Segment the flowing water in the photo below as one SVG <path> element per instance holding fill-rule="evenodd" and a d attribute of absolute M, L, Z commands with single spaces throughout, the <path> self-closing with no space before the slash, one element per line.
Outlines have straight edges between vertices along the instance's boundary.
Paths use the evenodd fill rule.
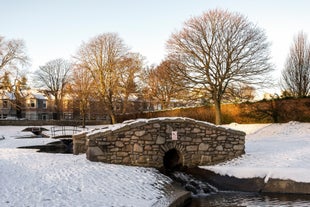
<path fill-rule="evenodd" d="M 287 195 L 271 194 L 265 195 L 254 193 L 232 192 L 219 192 L 203 196 L 194 196 L 192 201 L 187 207 L 209 207 L 207 206 L 222 207 L 238 206 L 243 207 L 270 207 L 274 206 L 289 207 L 305 207 L 310 206 L 310 195 Z"/>
<path fill-rule="evenodd" d="M 251 193 L 231 191 L 220 191 L 216 188 L 207 183 L 202 182 L 190 175 L 186 174 L 182 172 L 173 172 L 171 177 L 178 182 L 187 190 L 192 192 L 192 202 L 185 207 L 206 207 L 210 206 L 221 207 L 235 206 L 248 207 L 269 207 L 273 206 L 290 207 L 303 207 L 310 206 L 310 195 L 281 194 L 271 194 Z"/>

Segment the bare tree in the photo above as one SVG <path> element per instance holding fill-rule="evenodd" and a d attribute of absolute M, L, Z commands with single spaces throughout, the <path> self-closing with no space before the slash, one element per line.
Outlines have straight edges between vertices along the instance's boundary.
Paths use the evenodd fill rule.
<path fill-rule="evenodd" d="M 127 112 L 129 98 L 131 94 L 134 94 L 138 92 L 138 89 L 136 81 L 137 73 L 138 75 L 141 71 L 143 63 L 143 59 L 140 54 L 136 53 L 128 53 L 122 60 L 120 63 L 120 68 L 122 71 L 120 74 L 120 88 L 121 92 L 120 96 L 122 97 L 122 112 L 123 114 Z"/>
<path fill-rule="evenodd" d="M 23 40 L 14 39 L 6 41 L 4 37 L 0 36 L 0 89 L 3 89 L 11 93 L 15 96 L 11 103 L 16 110 L 18 118 L 21 118 L 21 110 L 24 96 L 23 98 L 22 90 L 27 89 L 27 79 L 24 71 L 20 70 L 25 66 L 29 65 L 29 59 L 26 53 L 26 49 L 25 44 Z"/>
<path fill-rule="evenodd" d="M 287 58 L 285 67 L 282 72 L 282 85 L 283 89 L 290 92 L 293 96 L 298 97 L 302 97 L 310 95 L 310 45 L 307 38 L 306 34 L 302 32 L 298 32 L 300 33 L 294 39 L 294 41 L 290 49 L 290 52 Z"/>
<path fill-rule="evenodd" d="M 82 44 L 75 58 L 81 66 L 87 69 L 92 75 L 98 93 L 104 105 L 104 107 L 111 119 L 112 124 L 116 123 L 115 115 L 116 111 L 115 103 L 118 98 L 121 91 L 120 82 L 120 78 L 123 72 L 122 67 L 123 60 L 127 57 L 128 51 L 121 38 L 117 34 L 113 33 L 106 33 L 97 36 L 93 38 L 87 43 Z"/>
<path fill-rule="evenodd" d="M 143 90 L 148 92 L 148 94 L 156 101 L 160 103 L 163 109 L 167 109 L 169 106 L 173 98 L 180 98 L 182 99 L 186 97 L 179 97 L 179 96 L 184 90 L 184 86 L 182 81 L 176 81 L 174 78 L 174 74 L 173 72 L 175 67 L 180 67 L 176 65 L 176 63 L 170 60 L 164 60 L 156 67 L 151 68 L 146 71 L 147 73 L 147 90 Z"/>
<path fill-rule="evenodd" d="M 237 103 L 249 101 L 253 100 L 255 96 L 255 88 L 251 86 L 245 85 L 238 83 L 240 84 L 231 84 L 228 88 L 227 86 L 226 92 L 223 97 L 223 100 L 225 100 L 228 102 L 235 102 Z"/>
<path fill-rule="evenodd" d="M 181 31 L 173 33 L 167 43 L 170 58 L 182 63 L 184 67 L 179 68 L 176 74 L 181 76 L 190 85 L 207 91 L 214 102 L 216 111 L 215 117 L 216 117 L 215 123 L 220 125 L 222 121 L 221 114 L 221 103 L 223 96 L 230 84 L 235 83 L 241 83 L 249 85 L 257 84 L 261 84 L 266 80 L 263 76 L 272 70 L 269 54 L 269 44 L 265 35 L 264 31 L 249 21 L 243 16 L 237 13 L 230 13 L 230 12 L 216 9 L 205 13 L 199 17 L 194 17 L 185 23 L 184 27 Z"/>
<path fill-rule="evenodd" d="M 56 117 L 54 118 L 58 119 L 60 118 L 60 114 L 62 109 L 62 99 L 64 95 L 64 90 L 70 79 L 71 65 L 69 62 L 63 59 L 56 59 L 48 62 L 43 66 L 38 67 L 40 69 L 35 72 L 35 76 L 37 83 L 38 81 L 38 86 L 43 87 L 50 94 L 54 97 L 55 105 Z"/>
<path fill-rule="evenodd" d="M 6 41 L 4 37 L 0 36 L 0 71 L 3 70 L 9 70 L 13 68 L 18 68 L 19 66 L 23 66 L 28 64 L 29 63 L 29 59 L 25 51 L 26 50 L 24 41 L 15 39 L 10 40 Z"/>
<path fill-rule="evenodd" d="M 79 106 L 79 110 L 82 117 L 82 126 L 85 127 L 85 125 L 87 113 L 90 109 L 90 102 L 92 98 L 93 100 L 95 96 L 94 92 L 96 91 L 94 87 L 94 81 L 91 75 L 86 68 L 81 67 L 81 66 L 76 64 L 73 68 L 72 83 L 68 86 L 69 88 L 70 93 L 77 102 L 78 102 Z"/>

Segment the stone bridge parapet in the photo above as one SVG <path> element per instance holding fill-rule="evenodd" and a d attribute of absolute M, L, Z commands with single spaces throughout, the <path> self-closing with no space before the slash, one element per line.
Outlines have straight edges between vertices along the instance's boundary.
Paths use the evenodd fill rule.
<path fill-rule="evenodd" d="M 94 161 L 98 161 L 108 163 L 161 168 L 159 167 L 174 168 L 181 165 L 190 167 L 213 164 L 229 160 L 244 154 L 245 146 L 245 133 L 240 131 L 230 129 L 214 125 L 209 123 L 186 118 L 175 117 L 173 118 L 165 118 L 143 119 L 128 121 L 121 124 L 111 125 L 104 128 L 78 134 L 73 136 L 73 154 L 86 153 L 87 159 Z"/>

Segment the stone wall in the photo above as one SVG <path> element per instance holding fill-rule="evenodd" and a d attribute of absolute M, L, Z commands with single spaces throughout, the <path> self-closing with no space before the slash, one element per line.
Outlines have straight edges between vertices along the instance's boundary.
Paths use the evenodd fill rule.
<path fill-rule="evenodd" d="M 74 154 L 77 154 L 86 152 L 87 160 L 109 163 L 141 166 L 150 167 L 162 167 L 164 164 L 164 156 L 167 162 L 178 162 L 171 165 L 181 164 L 190 167 L 212 164 L 232 159 L 244 154 L 245 142 L 245 133 L 243 132 L 216 126 L 209 123 L 186 118 L 177 118 L 163 118 L 147 119 L 131 121 L 120 124 L 108 126 L 104 129 L 76 135 L 73 136 Z M 178 153 L 172 155 L 173 158 L 168 158 L 168 152 L 174 152 L 170 150 Z"/>

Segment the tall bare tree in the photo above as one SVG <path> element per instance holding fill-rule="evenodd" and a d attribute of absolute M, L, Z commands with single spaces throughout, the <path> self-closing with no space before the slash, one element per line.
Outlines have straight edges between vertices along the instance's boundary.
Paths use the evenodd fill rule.
<path fill-rule="evenodd" d="M 75 57 L 80 65 L 85 68 L 91 73 L 95 83 L 97 91 L 104 105 L 104 107 L 111 119 L 112 124 L 116 123 L 115 115 L 116 111 L 115 103 L 119 96 L 121 90 L 120 83 L 120 78 L 123 72 L 122 67 L 123 60 L 127 57 L 128 50 L 123 41 L 116 33 L 104 33 L 93 38 L 88 42 L 81 45 L 77 54 Z"/>
<path fill-rule="evenodd" d="M 4 37 L 0 36 L 0 89 L 3 89 L 15 95 L 15 99 L 11 100 L 13 105 L 17 112 L 17 117 L 21 118 L 21 109 L 23 101 L 23 97 L 22 90 L 27 89 L 27 79 L 25 73 L 22 69 L 29 64 L 29 59 L 26 53 L 26 49 L 25 44 L 23 40 L 16 39 L 6 40 Z"/>
<path fill-rule="evenodd" d="M 22 108 L 24 105 L 24 101 L 25 95 L 23 92 L 27 89 L 28 89 L 27 83 L 27 79 L 25 74 L 20 73 L 19 69 L 16 69 L 16 71 L 8 72 L 6 71 L 3 76 L 2 80 L 2 87 L 5 91 L 9 92 L 14 95 L 14 99 L 10 100 L 10 101 L 12 105 L 15 109 L 17 118 L 22 118 Z"/>
<path fill-rule="evenodd" d="M 29 63 L 29 59 L 26 53 L 26 51 L 25 44 L 23 40 L 14 39 L 10 40 L 5 40 L 5 38 L 1 36 L 0 37 L 0 71 L 3 70 L 9 70 L 13 68 L 15 68 L 26 65 Z"/>
<path fill-rule="evenodd" d="M 283 89 L 290 92 L 293 96 L 298 97 L 302 97 L 310 95 L 310 45 L 307 38 L 307 34 L 300 32 L 294 39 L 294 41 L 290 49 L 290 52 L 286 60 L 285 68 L 282 71 L 282 85 Z"/>
<path fill-rule="evenodd" d="M 233 83 L 241 83 L 249 85 L 260 84 L 266 80 L 263 76 L 272 70 L 269 54 L 269 44 L 263 30 L 247 20 L 247 18 L 238 13 L 231 13 L 227 11 L 217 9 L 209 11 L 198 17 L 194 17 L 188 20 L 181 31 L 173 33 L 167 43 L 170 58 L 182 63 L 185 67 L 180 67 L 176 73 L 188 82 L 189 85 L 206 90 L 210 95 L 215 105 L 216 112 L 215 117 L 215 124 L 221 124 L 222 120 L 221 115 L 221 102 L 224 94 L 228 86 Z"/>
<path fill-rule="evenodd" d="M 62 99 L 64 95 L 64 90 L 70 79 L 71 65 L 69 62 L 63 59 L 56 59 L 48 62 L 43 66 L 38 67 L 40 69 L 35 72 L 35 76 L 37 83 L 38 81 L 38 86 L 43 87 L 50 94 L 54 97 L 55 105 L 56 119 L 61 119 L 60 115 L 62 110 Z"/>
<path fill-rule="evenodd" d="M 69 89 L 70 93 L 74 99 L 78 102 L 79 106 L 79 110 L 82 117 L 82 126 L 85 127 L 85 125 L 87 113 L 90 109 L 90 101 L 95 98 L 93 97 L 95 96 L 94 92 L 96 91 L 94 87 L 94 81 L 91 75 L 88 70 L 84 68 L 77 64 L 75 64 L 73 68 L 72 77 L 72 82 L 69 86 Z"/>
<path fill-rule="evenodd" d="M 137 85 L 136 80 L 135 80 L 137 76 L 141 71 L 143 63 L 143 59 L 140 54 L 136 53 L 128 53 L 122 60 L 120 63 L 120 68 L 123 72 L 120 73 L 120 84 L 121 92 L 120 96 L 122 97 L 122 112 L 123 114 L 127 112 L 129 98 L 131 94 L 134 94 L 138 92 L 138 88 Z"/>
<path fill-rule="evenodd" d="M 147 73 L 147 90 L 149 95 L 156 101 L 160 103 L 163 109 L 167 109 L 171 103 L 171 99 L 176 98 L 186 99 L 184 98 L 186 97 L 179 97 L 180 93 L 184 91 L 184 87 L 186 87 L 181 83 L 184 83 L 180 80 L 176 81 L 174 78 L 174 73 L 175 67 L 179 67 L 176 63 L 170 60 L 164 60 L 156 67 L 151 68 L 146 71 Z"/>

